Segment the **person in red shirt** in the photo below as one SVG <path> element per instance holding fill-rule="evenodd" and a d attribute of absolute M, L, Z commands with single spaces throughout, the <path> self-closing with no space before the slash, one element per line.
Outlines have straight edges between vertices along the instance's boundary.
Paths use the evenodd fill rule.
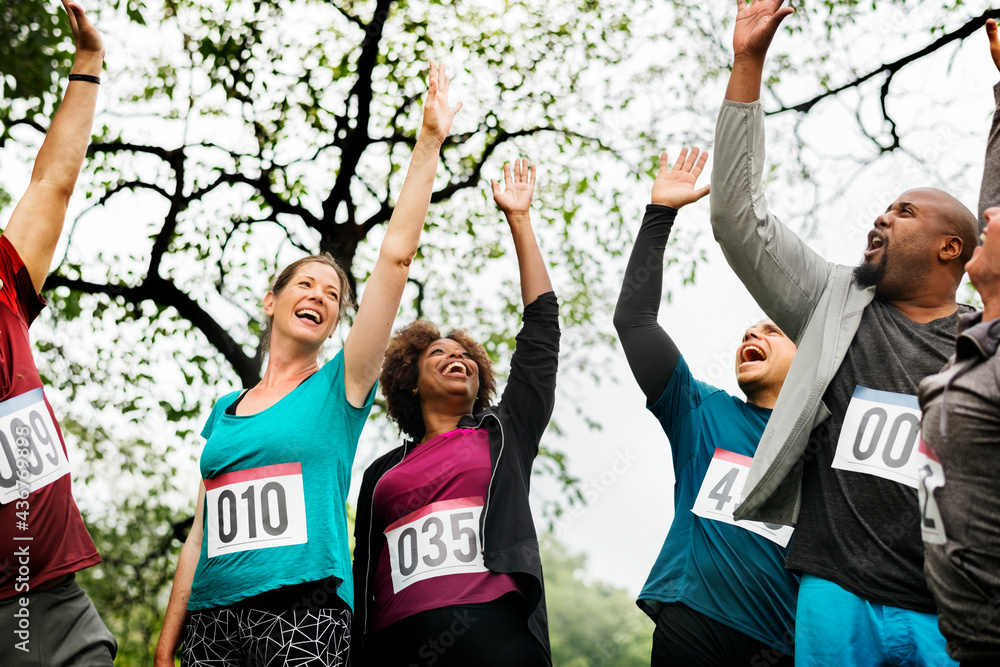
<path fill-rule="evenodd" d="M 102 38 L 77 2 L 63 0 L 76 46 L 75 60 L 63 100 L 35 160 L 29 186 L 0 237 L 0 545 L 0 662 L 6 665 L 112 665 L 118 646 L 86 594 L 75 582 L 73 573 L 101 562 L 72 495 L 70 470 L 65 444 L 33 361 L 28 328 L 46 304 L 39 293 L 47 275 L 63 226 L 67 208 L 89 144 L 104 54 Z"/>

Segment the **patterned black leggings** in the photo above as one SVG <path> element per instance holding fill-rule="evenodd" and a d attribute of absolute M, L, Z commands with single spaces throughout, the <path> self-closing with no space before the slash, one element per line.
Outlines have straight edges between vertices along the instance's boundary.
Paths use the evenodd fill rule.
<path fill-rule="evenodd" d="M 221 607 L 206 610 L 190 612 L 184 633 L 182 655 L 182 667 L 270 667 L 274 666 L 305 667 L 345 667 L 349 664 L 351 613 L 348 609 L 289 610 L 278 613 L 262 609 Z"/>

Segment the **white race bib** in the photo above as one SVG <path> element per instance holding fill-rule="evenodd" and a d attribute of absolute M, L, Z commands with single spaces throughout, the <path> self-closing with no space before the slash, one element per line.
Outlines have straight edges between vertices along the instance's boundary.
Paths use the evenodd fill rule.
<path fill-rule="evenodd" d="M 916 462 L 916 447 L 919 436 L 921 414 L 917 398 L 911 395 L 875 390 L 857 385 L 845 415 L 832 467 L 844 470 L 873 475 L 916 488 L 919 478 Z"/>
<path fill-rule="evenodd" d="M 921 438 L 919 442 L 918 451 L 916 458 L 920 482 L 918 486 L 919 506 L 921 510 L 921 532 L 923 541 L 934 544 L 946 544 L 945 530 L 934 494 L 934 490 L 944 486 L 945 480 L 942 466 L 935 452 Z"/>
<path fill-rule="evenodd" d="M 307 528 L 301 464 L 297 462 L 267 466 L 224 474 L 204 481 L 206 489 L 206 502 L 204 510 L 207 514 L 207 553 L 209 558 L 230 553 L 307 543 Z"/>
<path fill-rule="evenodd" d="M 49 485 L 70 472 L 70 468 L 55 425 L 45 403 L 42 388 L 37 388 L 0 403 L 0 504 L 5 504 L 17 499 L 26 499 L 29 493 Z"/>
<path fill-rule="evenodd" d="M 386 529 L 393 589 L 397 593 L 413 583 L 440 576 L 463 573 L 480 573 L 487 572 L 479 546 L 479 524 L 484 502 L 481 497 L 464 498 L 434 502 L 396 521 Z"/>
<path fill-rule="evenodd" d="M 740 501 L 752 461 L 751 457 L 716 448 L 692 509 L 693 513 L 704 518 L 730 524 L 757 534 L 783 547 L 787 546 L 794 529 L 790 526 L 745 520 L 737 521 L 733 519 L 733 514 Z"/>

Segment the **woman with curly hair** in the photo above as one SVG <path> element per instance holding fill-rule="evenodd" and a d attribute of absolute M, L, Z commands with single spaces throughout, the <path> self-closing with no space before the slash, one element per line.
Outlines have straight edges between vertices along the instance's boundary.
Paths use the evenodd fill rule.
<path fill-rule="evenodd" d="M 496 383 L 486 351 L 461 328 L 442 335 L 433 324 L 420 320 L 398 331 L 390 342 L 380 379 L 390 416 L 411 440 L 376 460 L 364 473 L 355 522 L 355 665 L 389 667 L 420 662 L 444 666 L 542 666 L 551 664 L 540 557 L 528 499 L 532 465 L 553 408 L 559 341 L 558 304 L 531 226 L 529 215 L 536 168 L 519 159 L 504 169 L 505 190 L 492 181 L 494 198 L 510 226 L 518 261 L 524 312 L 506 388 L 496 406 L 489 403 Z"/>
<path fill-rule="evenodd" d="M 429 205 L 441 146 L 461 105 L 448 106 L 448 75 L 432 61 L 421 127 L 411 162 L 356 318 L 341 351 L 321 367 L 318 356 L 350 302 L 347 275 L 329 254 L 308 256 L 291 264 L 278 275 L 262 302 L 269 322 L 264 342 L 268 361 L 261 381 L 253 387 L 224 396 L 215 405 L 201 434 L 207 439 L 200 463 L 202 477 L 193 525 L 180 556 L 155 658 L 157 667 L 173 666 L 176 648 L 183 632 L 182 665 L 304 665 L 327 667 L 349 665 L 353 592 L 345 503 L 360 433 L 372 406 L 378 374 Z"/>

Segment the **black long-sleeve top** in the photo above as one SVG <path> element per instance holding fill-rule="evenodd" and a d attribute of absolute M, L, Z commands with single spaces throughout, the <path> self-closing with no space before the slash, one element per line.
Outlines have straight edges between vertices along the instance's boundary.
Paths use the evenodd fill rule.
<path fill-rule="evenodd" d="M 614 316 L 614 323 L 632 372 L 649 403 L 653 403 L 660 398 L 674 372 L 680 353 L 675 343 L 657 321 L 662 294 L 663 258 L 670 232 L 678 210 L 667 206 L 648 204 L 630 256 Z"/>

